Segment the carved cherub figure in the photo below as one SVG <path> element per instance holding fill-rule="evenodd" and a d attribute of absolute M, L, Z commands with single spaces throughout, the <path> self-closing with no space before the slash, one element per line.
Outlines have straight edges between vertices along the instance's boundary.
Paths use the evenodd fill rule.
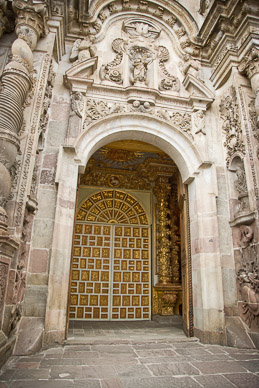
<path fill-rule="evenodd" d="M 79 62 L 80 62 L 86 59 L 88 59 L 96 55 L 96 46 L 92 44 L 95 40 L 95 37 L 92 35 L 88 35 L 83 39 L 78 39 L 75 41 L 71 51 L 70 58 L 69 58 L 71 62 L 74 62 L 77 58 Z"/>

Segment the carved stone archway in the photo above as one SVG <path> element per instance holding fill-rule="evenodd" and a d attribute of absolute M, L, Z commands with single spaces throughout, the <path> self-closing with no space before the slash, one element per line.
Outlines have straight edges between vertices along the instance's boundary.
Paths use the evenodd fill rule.
<path fill-rule="evenodd" d="M 138 140 L 153 144 L 161 148 L 172 158 L 179 168 L 184 183 L 188 184 L 189 194 L 191 241 L 193 268 L 194 315 L 194 334 L 209 342 L 223 342 L 224 315 L 223 310 L 223 300 L 222 279 L 218 241 L 218 232 L 216 212 L 216 197 L 217 189 L 214 166 L 210 163 L 204 161 L 193 143 L 184 134 L 164 121 L 141 115 L 131 116 L 124 114 L 96 122 L 87 129 L 76 141 L 75 148 L 63 146 L 60 153 L 57 176 L 58 192 L 54 230 L 52 255 L 50 268 L 49 287 L 45 325 L 45 343 L 64 342 L 66 333 L 67 301 L 64 297 L 68 292 L 71 253 L 78 172 L 83 172 L 90 157 L 97 149 L 115 140 L 130 139 Z M 213 222 L 214 227 L 214 236 L 208 237 L 202 225 L 207 222 Z M 204 262 L 208 256 L 210 260 L 210 266 L 205 266 Z"/>

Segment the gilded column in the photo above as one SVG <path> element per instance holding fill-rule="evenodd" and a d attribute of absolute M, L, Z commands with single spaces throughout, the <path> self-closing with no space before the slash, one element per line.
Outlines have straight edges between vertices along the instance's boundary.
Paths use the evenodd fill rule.
<path fill-rule="evenodd" d="M 168 199 L 170 192 L 171 187 L 166 177 L 159 177 L 156 184 L 154 191 L 157 198 L 158 204 L 158 214 L 159 224 L 158 231 L 159 229 L 158 246 L 158 252 L 159 274 L 159 284 L 170 284 L 172 279 L 172 272 L 170 260 L 170 249 L 171 245 L 170 238 L 170 223 L 169 216 L 170 212 L 168 206 Z"/>
<path fill-rule="evenodd" d="M 36 46 L 38 39 L 46 33 L 46 14 L 47 6 L 45 2 L 38 2 L 34 4 L 33 0 L 14 0 L 12 3 L 13 9 L 16 14 L 16 26 L 15 30 L 18 37 L 12 45 L 10 62 L 6 66 L 0 80 L 1 84 L 0 93 L 0 235 L 7 235 L 7 215 L 5 209 L 5 205 L 11 189 L 10 169 L 14 163 L 19 147 L 19 140 L 18 133 L 22 125 L 23 119 L 23 110 L 26 97 L 31 87 L 31 74 L 33 67 L 33 56 L 32 52 Z"/>
<path fill-rule="evenodd" d="M 173 190 L 172 197 L 170 203 L 170 208 L 171 230 L 171 255 L 172 277 L 172 283 L 180 283 L 180 270 L 179 253 L 179 249 L 180 241 L 178 233 L 178 222 L 179 213 L 178 215 L 177 192 L 177 188 L 173 186 Z"/>

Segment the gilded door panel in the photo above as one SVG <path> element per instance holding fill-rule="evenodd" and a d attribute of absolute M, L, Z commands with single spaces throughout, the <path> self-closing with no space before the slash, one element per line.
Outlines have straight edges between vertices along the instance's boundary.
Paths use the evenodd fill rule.
<path fill-rule="evenodd" d="M 111 319 L 115 320 L 122 319 L 136 320 L 137 319 L 145 320 L 151 318 L 150 303 L 150 238 L 149 240 L 150 231 L 148 227 L 118 226 L 114 225 L 114 250 L 112 270 L 113 271 L 112 298 L 112 304 Z"/>
<path fill-rule="evenodd" d="M 112 225 L 91 225 L 76 223 L 74 254 L 72 265 L 72 277 L 70 291 L 70 318 L 75 319 L 94 319 L 107 320 L 109 316 L 110 273 L 111 269 L 112 239 Z"/>
<path fill-rule="evenodd" d="M 70 319 L 113 320 L 150 319 L 151 315 L 150 276 L 151 265 L 150 248 L 150 230 L 147 217 L 143 208 L 135 198 L 128 194 L 118 190 L 105 190 L 94 194 L 87 198 L 78 211 L 75 232 L 71 274 L 70 297 L 70 306 L 69 315 Z"/>

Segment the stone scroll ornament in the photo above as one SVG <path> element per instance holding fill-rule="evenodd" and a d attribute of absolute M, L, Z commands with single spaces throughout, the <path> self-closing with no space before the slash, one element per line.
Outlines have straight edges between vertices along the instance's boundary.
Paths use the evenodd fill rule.
<path fill-rule="evenodd" d="M 31 1 L 15 0 L 11 3 L 16 16 L 16 33 L 18 37 L 12 44 L 10 61 L 6 66 L 1 76 L 0 101 L 0 234 L 7 234 L 7 215 L 4 208 L 11 189 L 11 183 L 10 170 L 15 161 L 19 145 L 18 133 L 21 128 L 23 121 L 23 114 L 24 104 L 32 83 L 33 56 L 32 52 L 36 46 L 38 39 L 47 33 L 47 21 L 46 16 L 47 10 L 47 6 L 46 2 L 40 1 L 35 4 Z"/>
<path fill-rule="evenodd" d="M 112 43 L 112 48 L 116 55 L 114 59 L 114 60 L 106 65 L 102 65 L 100 71 L 100 76 L 101 80 L 106 80 L 114 82 L 118 84 L 122 84 L 123 80 L 122 79 L 122 74 L 119 68 L 121 64 L 123 59 L 123 55 L 124 51 L 125 51 L 124 46 L 125 43 L 123 39 L 119 38 L 115 39 Z"/>
<path fill-rule="evenodd" d="M 163 46 L 159 46 L 158 49 L 158 59 L 159 67 L 164 77 L 161 81 L 159 87 L 160 90 L 169 90 L 171 89 L 177 92 L 179 91 L 180 87 L 180 83 L 178 78 L 170 74 L 167 70 L 165 66 L 165 61 L 166 63 L 169 59 L 169 52 L 167 48 Z"/>

